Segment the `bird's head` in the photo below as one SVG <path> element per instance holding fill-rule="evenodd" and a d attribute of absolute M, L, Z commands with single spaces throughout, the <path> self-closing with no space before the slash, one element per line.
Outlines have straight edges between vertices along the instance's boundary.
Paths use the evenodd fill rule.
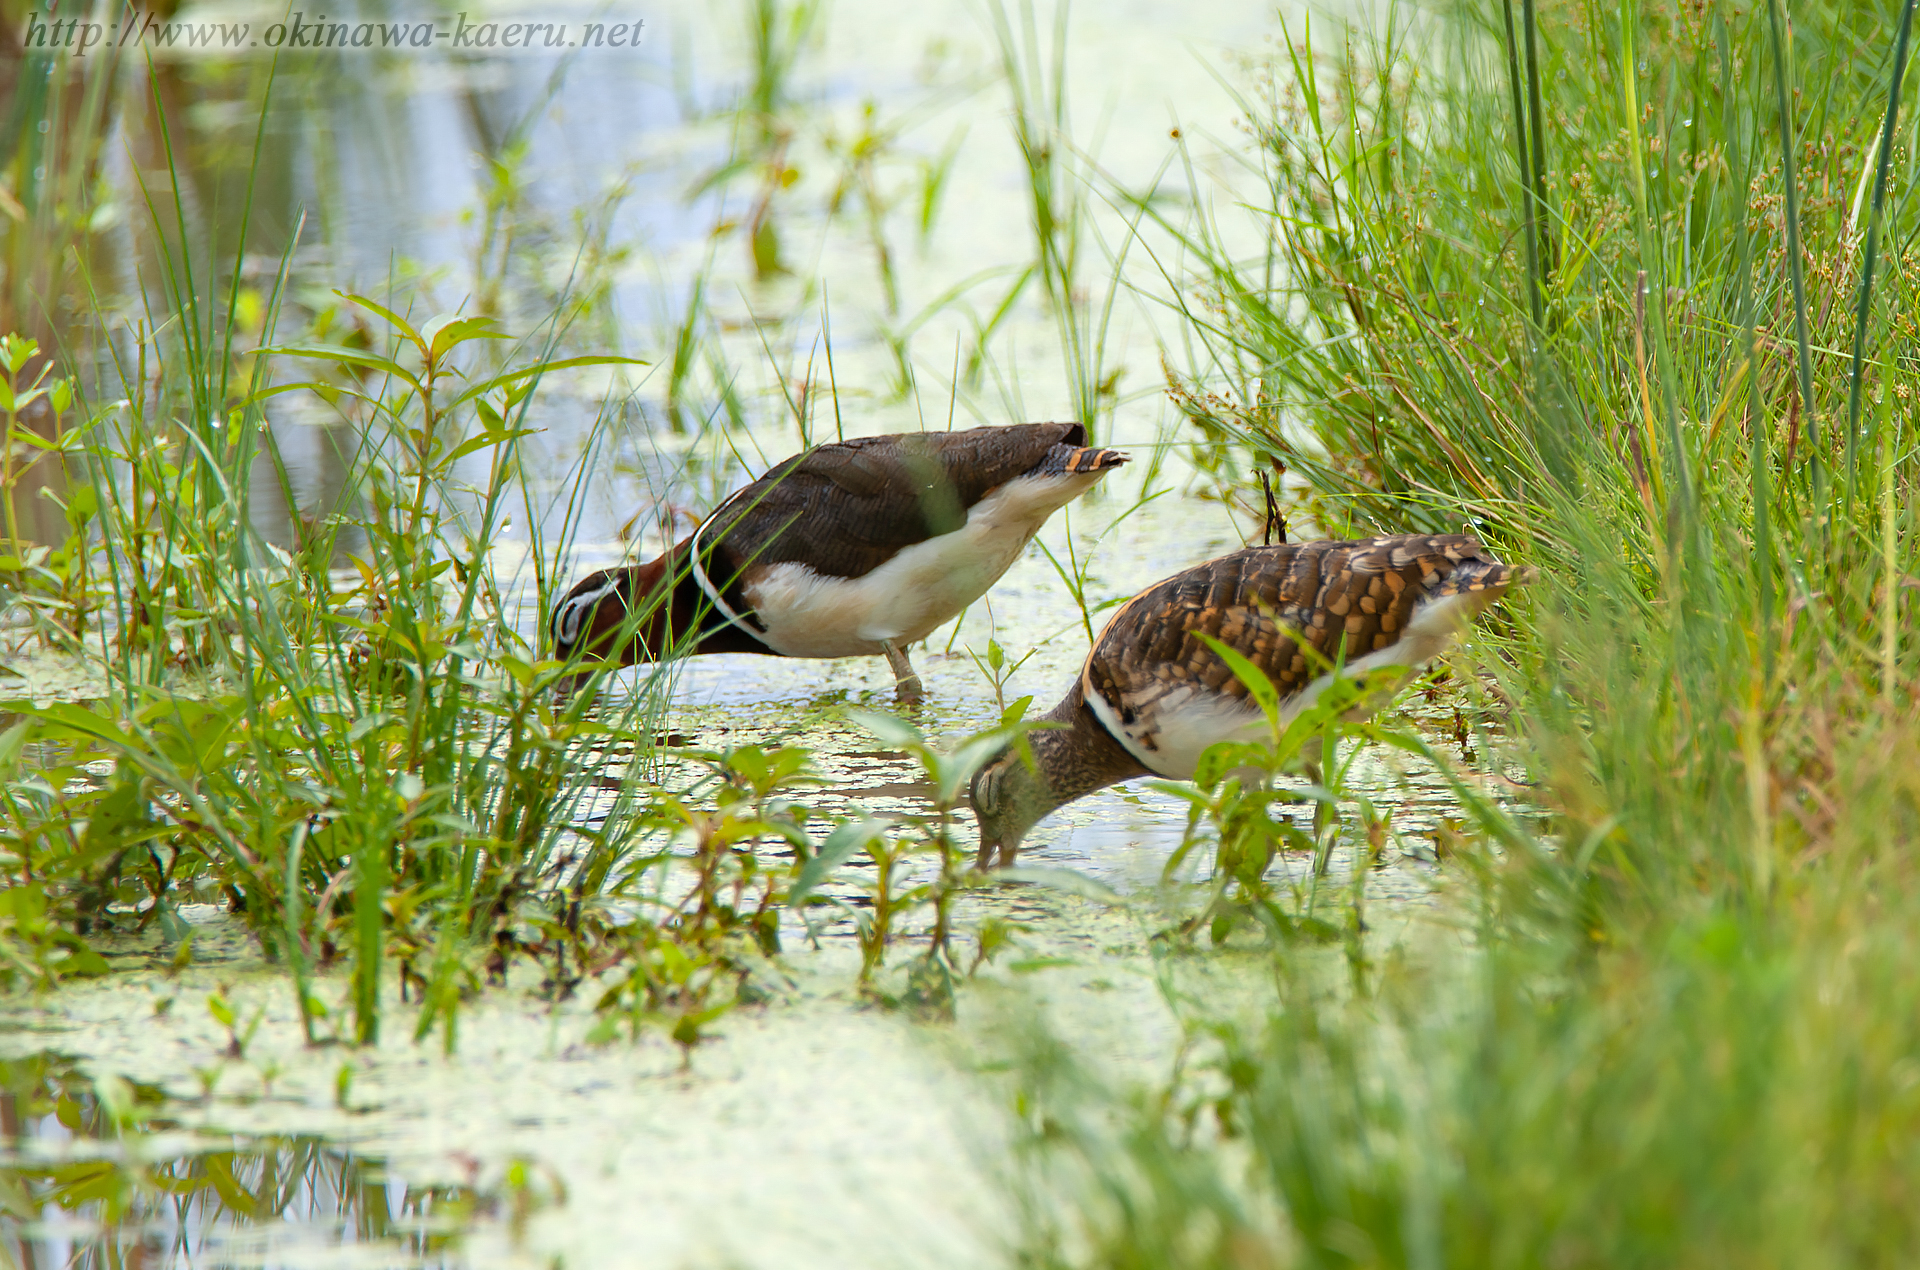
<path fill-rule="evenodd" d="M 595 572 L 580 580 L 556 605 L 549 626 L 552 656 L 560 661 L 599 657 L 622 667 L 664 655 L 670 641 L 670 588 L 665 557 L 639 566 Z"/>
<path fill-rule="evenodd" d="M 1009 746 L 976 772 L 969 790 L 969 800 L 978 822 L 980 847 L 976 865 L 980 869 L 1013 865 L 1025 834 L 1062 801 L 1053 795 L 1043 771 L 1031 768 L 1016 750 Z"/>

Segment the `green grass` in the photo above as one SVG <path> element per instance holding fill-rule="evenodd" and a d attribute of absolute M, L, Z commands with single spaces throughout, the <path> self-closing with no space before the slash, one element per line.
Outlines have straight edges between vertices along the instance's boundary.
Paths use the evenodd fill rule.
<path fill-rule="evenodd" d="M 1098 305 L 1091 296 L 1088 258 L 1094 246 L 1105 248 L 1093 220 L 1090 159 L 1076 146 L 1070 119 L 1070 88 L 1066 71 L 1071 0 L 1056 0 L 1051 7 L 1051 30 L 1042 36 L 1039 7 L 1031 0 L 1021 0 L 1011 9 L 1001 0 L 995 0 L 986 11 L 1012 109 L 1012 132 L 1022 163 L 1035 253 L 1031 266 L 1019 276 L 1002 306 L 1003 311 L 1034 277 L 1039 278 L 1055 327 L 1074 417 L 1096 437 L 1102 414 L 1112 414 L 1119 371 L 1108 371 L 1104 351 L 1132 234 L 1117 253 L 1108 253 L 1109 281 Z"/>
<path fill-rule="evenodd" d="M 1258 253 L 1235 254 L 1208 215 L 1183 221 L 1137 192 L 1199 264 L 1186 319 L 1193 355 L 1175 395 L 1204 439 L 1304 476 L 1298 509 L 1332 532 L 1469 529 L 1545 572 L 1467 663 L 1489 687 L 1544 821 L 1507 813 L 1462 791 L 1479 840 L 1450 871 L 1455 909 L 1476 935 L 1471 951 L 1371 946 L 1366 971 L 1289 943 L 1272 953 L 1276 1000 L 1264 1023 L 1220 1018 L 1175 998 L 1191 1034 L 1185 1064 L 1138 1102 L 1094 1086 L 1057 1044 L 1035 1041 L 1024 1081 L 1037 1176 L 1028 1265 L 1901 1265 L 1920 1243 L 1907 1195 L 1914 1172 L 1912 933 L 1919 913 L 1913 621 L 1911 393 L 1914 109 L 1891 92 L 1912 19 L 1909 5 L 1814 5 L 1735 7 L 1469 1 L 1392 12 L 1375 30 L 1293 26 L 1273 63 L 1245 78 Z"/>
<path fill-rule="evenodd" d="M 597 975 L 603 1038 L 654 1024 L 690 1050 L 714 1017 L 763 987 L 783 910 L 825 902 L 820 889 L 853 854 L 940 855 L 939 882 L 875 900 L 895 916 L 928 908 L 941 932 L 924 964 L 950 983 L 949 909 L 958 880 L 944 816 L 883 836 L 833 833 L 798 798 L 811 782 L 804 750 L 744 747 L 666 757 L 659 738 L 678 666 L 670 659 L 599 710 L 553 692 L 573 672 L 518 634 L 517 608 L 550 611 L 585 485 L 623 416 L 605 408 L 560 499 L 559 533 L 521 470 L 546 385 L 572 368 L 632 362 L 579 347 L 605 293 L 607 203 L 589 225 L 567 291 L 549 294 L 547 261 L 517 251 L 521 148 L 508 141 L 483 194 L 479 313 L 420 314 L 413 291 L 325 296 L 290 271 L 245 284 L 243 244 L 217 239 L 185 213 L 194 155 L 168 150 L 136 231 L 153 252 L 142 316 L 122 329 L 81 256 L 63 283 L 86 319 L 57 328 L 58 344 L 10 338 L 0 347 L 9 447 L 0 474 L 6 536 L 0 583 L 39 641 L 88 658 L 107 675 L 103 699 L 73 704 L 12 703 L 0 755 L 0 987 L 39 988 L 108 969 L 103 956 L 156 929 L 177 965 L 193 959 L 181 903 L 218 901 L 243 918 L 295 992 L 309 1040 L 374 1043 L 395 1021 L 454 1048 L 462 999 L 519 968 L 536 968 L 548 994 L 567 995 Z M 263 472 L 295 508 L 294 484 L 264 412 L 292 394 L 335 415 L 348 479 L 329 505 L 304 509 L 288 552 L 256 531 L 250 493 Z M 662 368 L 669 417 L 740 412 L 697 285 Z M 808 37 L 810 9 L 754 8 L 767 40 L 741 126 L 780 132 L 790 63 Z M 51 106 L 23 90 L 14 119 L 15 167 L 40 154 L 87 211 L 93 152 L 33 150 Z M 54 546 L 23 524 L 29 467 L 61 467 Z M 67 253 L 67 220 L 8 221 L 8 251 Z M 533 578 L 503 572 L 494 550 L 510 517 L 527 528 Z M 867 923 L 863 982 L 872 982 L 897 932 Z M 84 68 L 60 60 L 47 84 L 80 83 Z M 714 367 L 710 409 L 694 376 L 701 363 Z M 235 224 L 253 225 L 251 175 Z M 252 173 L 268 131 L 261 96 Z"/>

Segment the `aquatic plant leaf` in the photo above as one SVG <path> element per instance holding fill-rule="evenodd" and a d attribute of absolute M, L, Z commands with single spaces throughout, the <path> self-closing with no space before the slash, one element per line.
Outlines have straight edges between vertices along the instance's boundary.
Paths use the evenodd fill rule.
<path fill-rule="evenodd" d="M 844 715 L 849 721 L 871 733 L 884 743 L 907 749 L 925 744 L 925 737 L 917 728 L 896 716 L 854 708 L 847 708 Z"/>
<path fill-rule="evenodd" d="M 536 434 L 540 430 L 527 428 L 487 431 L 460 444 L 444 458 L 443 463 L 453 464 L 473 453 L 514 440 Z"/>
<path fill-rule="evenodd" d="M 6 710 L 34 718 L 49 726 L 41 730 L 41 739 L 87 738 L 126 750 L 141 749 L 133 735 L 112 720 L 86 707 L 71 703 L 51 703 L 42 707 L 26 701 L 5 705 Z"/>
<path fill-rule="evenodd" d="M 204 1159 L 206 1171 L 214 1191 L 226 1206 L 236 1212 L 250 1217 L 255 1215 L 259 1207 L 259 1200 L 234 1174 L 235 1153 L 221 1152 L 207 1155 Z"/>
<path fill-rule="evenodd" d="M 86 1204 L 99 1202 L 111 1205 L 118 1199 L 126 1184 L 126 1179 L 111 1161 L 95 1160 L 56 1166 L 46 1171 L 45 1176 L 55 1184 L 49 1197 L 63 1209 L 72 1210 Z"/>
<path fill-rule="evenodd" d="M 404 318 L 394 311 L 365 296 L 335 288 L 334 294 L 381 317 L 392 327 L 425 353 L 427 344 L 419 332 Z"/>
<path fill-rule="evenodd" d="M 690 1049 L 706 1039 L 701 1030 L 704 1026 L 715 1021 L 734 1007 L 736 1001 L 728 1000 L 715 1005 L 683 1015 L 675 1022 L 670 1034 L 672 1039 L 684 1048 Z"/>
<path fill-rule="evenodd" d="M 444 314 L 431 319 L 421 328 L 421 340 L 427 345 L 427 355 L 430 360 L 437 361 L 459 344 L 476 339 L 509 339 L 506 333 L 497 329 L 495 319 L 485 316 L 462 317 L 457 314 Z"/>
<path fill-rule="evenodd" d="M 842 823 L 830 834 L 815 855 L 807 861 L 788 893 L 787 904 L 790 909 L 799 910 L 822 882 L 875 839 L 889 830 L 894 822 L 885 818 L 869 817 L 861 820 Z"/>
<path fill-rule="evenodd" d="M 112 968 L 105 958 L 84 943 L 78 936 L 62 932 L 57 936 L 58 942 L 64 945 L 64 955 L 53 960 L 51 964 L 58 977 L 91 978 L 104 976 L 110 973 Z"/>
<path fill-rule="evenodd" d="M 489 378 L 473 385 L 451 400 L 444 409 L 450 410 L 498 388 L 520 385 L 556 370 L 603 365 L 650 365 L 647 361 L 629 357 L 609 355 L 587 355 L 542 362 L 530 367 L 520 367 Z"/>
<path fill-rule="evenodd" d="M 414 374 L 393 360 L 368 351 L 344 346 L 314 342 L 266 346 L 256 350 L 260 354 L 270 356 L 288 356 L 332 362 L 337 364 L 378 371 L 403 381 L 418 392 L 424 393 L 424 386 Z M 283 384 L 260 390 L 249 397 L 248 404 L 293 388 L 318 388 L 316 384 L 315 383 Z"/>

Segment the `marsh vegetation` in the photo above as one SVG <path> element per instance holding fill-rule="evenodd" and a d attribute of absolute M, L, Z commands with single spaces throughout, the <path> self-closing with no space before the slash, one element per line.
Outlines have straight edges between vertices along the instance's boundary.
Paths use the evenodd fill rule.
<path fill-rule="evenodd" d="M 284 136 L 339 105 L 317 62 L 15 57 L 5 165 L 0 578 L 20 693 L 0 737 L 0 984 L 23 1021 L 106 1013 L 118 980 L 193 1018 L 200 1087 L 165 1091 L 213 1126 L 286 1089 L 346 1114 L 386 1054 L 418 1045 L 453 1073 L 474 1028 L 541 1026 L 600 1056 L 659 1052 L 696 1082 L 715 1038 L 822 999 L 952 1038 L 1001 1108 L 999 1231 L 974 1251 L 1033 1266 L 1883 1264 L 1911 1259 L 1920 1048 L 1912 978 L 1917 817 L 1911 357 L 1919 120 L 1905 77 L 1914 5 L 1466 0 L 1276 20 L 1265 44 L 1203 59 L 1231 95 L 1113 153 L 1074 74 L 1087 12 L 996 1 L 965 48 L 930 40 L 913 85 L 833 95 L 809 72 L 849 18 L 822 4 L 751 0 L 723 30 L 739 74 L 722 89 L 687 45 L 659 62 L 676 129 L 562 213 L 539 147 L 565 130 L 548 109 L 600 63 L 558 58 L 539 92 L 468 94 L 483 157 L 462 231 L 359 256 L 334 184 L 308 208 Z M 1280 770 L 1312 730 L 1334 746 L 1324 788 L 1243 786 L 1225 755 L 1197 785 L 1115 794 L 1087 814 L 1154 855 L 1145 873 L 1076 855 L 1067 829 L 1015 877 L 971 873 L 965 778 L 1059 688 L 1109 608 L 1138 584 L 1263 530 L 1266 480 L 1293 532 L 1471 531 L 1542 577 L 1392 715 L 1358 728 L 1319 714 L 1256 757 Z M 842 686 L 671 662 L 606 680 L 601 698 L 558 699 L 539 621 L 578 567 L 660 545 L 762 462 L 832 435 L 1065 416 L 1140 456 L 1138 486 L 1063 518 L 994 598 L 935 641 L 931 712 L 897 714 L 853 667 Z M 82 1075 L 27 1034 L 9 1074 L 1 1211 L 140 1224 L 154 1194 L 207 1195 L 254 1216 L 289 1171 L 368 1197 L 353 1158 L 305 1137 L 73 1169 L 22 1146 L 27 1119 L 142 1143 L 174 1128 L 173 1111 L 78 1034 Z M 584 1253 L 535 1216 L 589 1203 L 570 1161 L 504 1155 L 412 1198 L 406 1259 Z M 1084 1011 L 1124 971 L 1143 988 L 1103 1031 Z M 266 964 L 241 992 L 215 930 Z M 1114 1064 L 1102 1048 L 1150 1016 L 1153 1041 Z M 78 668 L 84 691 L 35 695 L 51 664 Z M 992 226 L 983 171 L 1012 175 Z"/>

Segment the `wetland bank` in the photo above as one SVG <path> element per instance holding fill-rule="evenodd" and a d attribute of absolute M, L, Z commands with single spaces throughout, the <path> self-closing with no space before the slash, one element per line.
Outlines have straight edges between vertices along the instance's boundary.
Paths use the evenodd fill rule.
<path fill-rule="evenodd" d="M 6 364 L 9 713 L 0 743 L 1 1253 L 12 1265 L 967 1265 L 1074 1266 L 1906 1264 L 1915 1252 L 1920 1119 L 1911 439 L 1915 124 L 1906 75 L 1913 5 L 1447 1 L 1346 15 L 998 4 L 950 12 L 756 0 L 706 17 L 647 13 L 648 43 L 605 57 L 375 57 L 357 79 L 331 61 L 2 52 L 11 99 L 0 208 Z M 972 875 L 960 759 L 1056 698 L 1114 600 L 1268 530 L 1267 483 L 1291 533 L 1473 532 L 1541 578 L 1375 724 L 1342 727 L 1324 791 L 1337 823 L 1316 850 L 1272 852 L 1313 818 L 1234 781 L 1110 789 L 1048 821 L 1011 879 Z M 655 551 L 771 461 L 830 436 L 1072 417 L 1135 463 L 1053 520 L 989 598 L 915 652 L 930 703 L 896 710 L 883 663 L 707 657 L 614 675 L 595 706 L 556 707 L 537 633 L 553 598 L 585 570 Z"/>

